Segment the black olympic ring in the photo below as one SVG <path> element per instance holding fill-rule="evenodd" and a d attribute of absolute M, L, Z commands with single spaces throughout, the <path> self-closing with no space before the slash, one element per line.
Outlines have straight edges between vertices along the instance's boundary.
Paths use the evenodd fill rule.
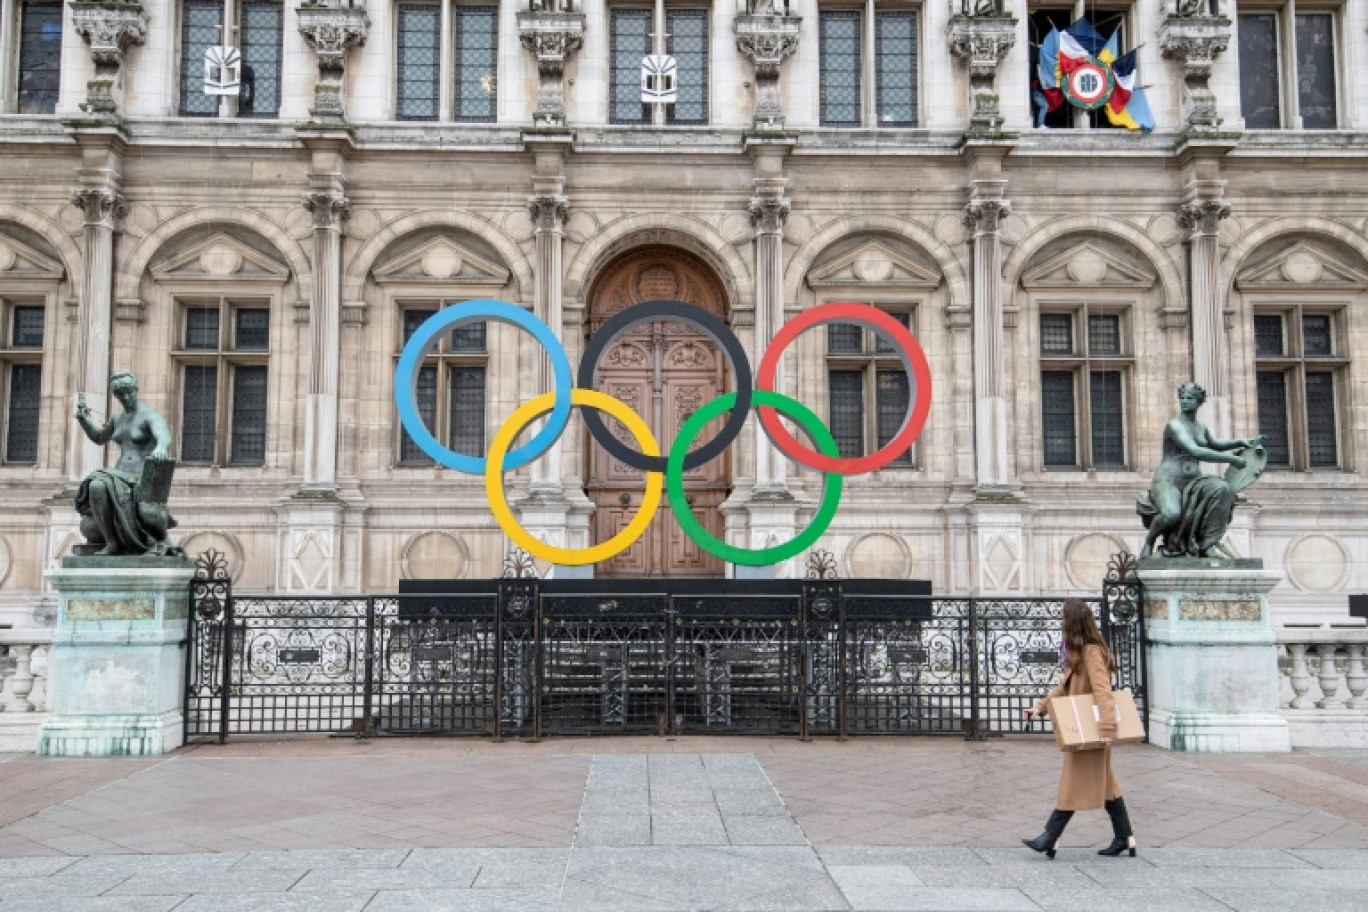
<path fill-rule="evenodd" d="M 613 340 L 628 328 L 640 323 L 674 319 L 688 324 L 711 336 L 719 345 L 730 363 L 737 399 L 725 424 L 712 440 L 686 455 L 682 468 L 687 471 L 705 464 L 720 454 L 739 436 L 749 414 L 753 389 L 753 378 L 746 352 L 733 332 L 717 317 L 698 307 L 679 300 L 651 300 L 634 305 L 614 315 L 591 336 L 580 361 L 576 387 L 595 390 L 594 378 L 598 361 Z M 618 461 L 642 471 L 665 472 L 668 460 L 666 456 L 651 457 L 631 448 L 608 431 L 597 409 L 583 410 L 583 420 L 592 437 Z"/>

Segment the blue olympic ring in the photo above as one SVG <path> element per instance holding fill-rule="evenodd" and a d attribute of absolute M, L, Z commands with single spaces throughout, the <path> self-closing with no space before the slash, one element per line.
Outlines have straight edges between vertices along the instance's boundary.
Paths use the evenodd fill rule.
<path fill-rule="evenodd" d="M 513 303 L 491 299 L 474 299 L 440 310 L 421 324 L 404 346 L 396 371 L 396 378 L 408 378 L 408 383 L 396 382 L 394 395 L 400 421 L 412 440 L 427 455 L 442 465 L 473 475 L 484 475 L 488 459 L 458 453 L 445 446 L 432 436 L 417 410 L 416 391 L 420 365 L 427 350 L 444 330 L 485 319 L 512 324 L 529 332 L 545 349 L 551 360 L 554 377 L 554 406 L 543 428 L 524 445 L 510 452 L 505 461 L 505 469 L 516 469 L 534 460 L 550 449 L 568 424 L 572 409 L 573 372 L 566 351 L 549 327 L 535 316 Z"/>

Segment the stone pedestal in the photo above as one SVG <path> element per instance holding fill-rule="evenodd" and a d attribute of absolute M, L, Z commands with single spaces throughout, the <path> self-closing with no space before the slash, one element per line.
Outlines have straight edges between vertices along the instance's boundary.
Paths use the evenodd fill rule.
<path fill-rule="evenodd" d="M 39 736 L 38 754 L 55 756 L 116 756 L 161 754 L 183 743 L 183 709 L 189 586 L 194 564 L 175 558 L 67 558 L 62 569 L 49 572 L 48 579 L 59 595 L 59 616 L 51 644 L 49 714 Z"/>
<path fill-rule="evenodd" d="M 1289 726 L 1279 711 L 1279 675 L 1275 635 L 1270 623 L 1267 593 L 1282 579 L 1279 573 L 1264 570 L 1262 560 L 1193 559 L 1148 559 L 1137 566 L 1144 594 L 1151 743 L 1174 750 L 1212 752 L 1290 751 Z"/>

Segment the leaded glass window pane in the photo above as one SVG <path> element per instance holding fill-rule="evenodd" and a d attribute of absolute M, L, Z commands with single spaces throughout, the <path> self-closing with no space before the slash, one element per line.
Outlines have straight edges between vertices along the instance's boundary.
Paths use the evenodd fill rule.
<path fill-rule="evenodd" d="M 219 308 L 192 307 L 186 310 L 186 337 L 185 348 L 195 350 L 217 350 L 219 343 Z"/>
<path fill-rule="evenodd" d="M 231 464 L 259 464 L 264 463 L 265 435 L 267 408 L 267 368 L 263 365 L 238 366 L 233 369 L 233 401 L 231 451 L 229 460 Z"/>
<path fill-rule="evenodd" d="M 436 120 L 439 116 L 440 26 L 440 5 L 431 3 L 417 4 L 403 3 L 398 6 L 397 75 L 397 120 Z"/>
<path fill-rule="evenodd" d="M 1305 356 L 1329 356 L 1333 354 L 1332 347 L 1331 320 L 1330 316 L 1325 314 L 1304 315 L 1302 319 L 1303 339 L 1303 352 Z"/>
<path fill-rule="evenodd" d="M 41 364 L 16 364 L 9 367 L 9 387 L 8 420 L 6 430 L 5 461 L 11 463 L 36 463 L 38 444 L 38 432 L 41 389 Z"/>
<path fill-rule="evenodd" d="M 1042 417 L 1044 440 L 1044 463 L 1048 466 L 1077 466 L 1075 419 L 1074 384 L 1073 373 L 1068 371 L 1043 371 L 1042 376 Z"/>
<path fill-rule="evenodd" d="M 33 306 L 16 306 L 12 312 L 12 347 L 17 348 L 41 348 L 43 343 L 45 312 L 43 307 Z"/>
<path fill-rule="evenodd" d="M 497 114 L 497 6 L 456 6 L 455 11 L 455 24 L 456 84 L 453 102 L 453 119 L 463 122 L 495 122 Z"/>
<path fill-rule="evenodd" d="M 269 310 L 262 308 L 243 308 L 235 311 L 235 348 L 239 350 L 266 350 L 269 346 Z"/>
<path fill-rule="evenodd" d="M 858 354 L 862 352 L 863 336 L 863 331 L 860 325 L 847 323 L 832 323 L 827 325 L 828 352 L 835 354 Z"/>
<path fill-rule="evenodd" d="M 485 373 L 484 367 L 452 367 L 449 376 L 449 406 L 450 448 L 459 453 L 476 455 L 484 453 Z"/>
<path fill-rule="evenodd" d="M 910 396 L 908 376 L 904 370 L 879 370 L 876 375 L 877 445 L 880 449 L 889 443 L 902 429 L 910 404 Z M 895 463 L 911 463 L 911 448 L 896 456 Z"/>
<path fill-rule="evenodd" d="M 649 112 L 641 100 L 641 66 L 643 57 L 651 52 L 651 22 L 652 14 L 649 10 L 631 9 L 613 9 L 611 13 L 610 106 L 610 122 L 615 123 L 649 123 Z"/>
<path fill-rule="evenodd" d="M 1073 336 L 1073 318 L 1071 314 L 1041 314 L 1041 349 L 1044 354 L 1070 354 L 1074 353 Z"/>
<path fill-rule="evenodd" d="M 183 374 L 183 394 L 181 432 L 181 461 L 185 463 L 211 463 L 214 459 L 217 395 L 217 367 L 212 365 L 186 365 Z"/>
<path fill-rule="evenodd" d="M 1263 356 L 1282 356 L 1285 352 L 1285 345 L 1282 315 L 1274 314 L 1261 314 L 1254 317 L 1255 346 L 1256 355 Z"/>
<path fill-rule="evenodd" d="M 882 332 L 873 332 L 875 354 L 897 354 L 897 349 L 891 340 L 887 339 Z M 910 315 L 905 312 L 889 314 L 893 319 L 905 327 L 909 326 Z"/>
<path fill-rule="evenodd" d="M 412 309 L 403 311 L 403 342 L 407 343 L 423 322 L 435 315 L 436 310 L 420 310 Z"/>
<path fill-rule="evenodd" d="M 53 114 L 59 93 L 62 9 L 61 2 L 30 2 L 24 4 L 22 12 L 18 73 L 18 114 Z"/>
<path fill-rule="evenodd" d="M 860 49 L 861 14 L 857 11 L 845 10 L 824 10 L 819 12 L 820 120 L 824 126 L 861 126 L 861 72 Z"/>
<path fill-rule="evenodd" d="M 1275 129 L 1281 127 L 1279 55 L 1276 14 L 1272 13 L 1240 14 L 1238 30 L 1241 111 L 1248 129 Z"/>
<path fill-rule="evenodd" d="M 416 383 L 416 400 L 417 412 L 425 427 L 431 432 L 435 426 L 437 390 L 437 370 L 435 366 L 423 366 L 419 371 Z M 406 431 L 401 431 L 400 464 L 428 464 L 432 461 L 410 437 Z"/>
<path fill-rule="evenodd" d="M 486 347 L 486 324 L 483 320 L 463 325 L 452 330 L 451 335 L 451 346 L 453 351 L 484 351 Z"/>
<path fill-rule="evenodd" d="M 1329 372 L 1308 372 L 1305 377 L 1309 464 L 1313 467 L 1332 467 L 1338 464 L 1334 393 L 1334 375 Z"/>
<path fill-rule="evenodd" d="M 839 455 L 844 459 L 863 455 L 864 449 L 863 429 L 864 425 L 863 376 L 861 371 L 838 371 L 829 371 L 830 413 L 829 426 L 837 445 Z"/>
<path fill-rule="evenodd" d="M 876 62 L 877 121 L 880 126 L 915 126 L 917 122 L 917 13 L 909 11 L 878 13 L 876 17 Z"/>
<path fill-rule="evenodd" d="M 219 97 L 204 94 L 204 56 L 209 47 L 223 44 L 220 33 L 223 23 L 224 9 L 222 0 L 182 0 L 179 115 L 209 117 L 218 112 Z"/>
<path fill-rule="evenodd" d="M 1334 129 L 1337 125 L 1336 86 L 1333 15 L 1328 13 L 1309 13 L 1295 15 L 1298 104 L 1303 127 L 1309 129 Z"/>
<path fill-rule="evenodd" d="M 677 102 L 670 106 L 668 120 L 672 123 L 707 123 L 708 116 L 708 11 L 703 8 L 667 11 L 667 52 L 675 56 L 677 63 Z"/>
<path fill-rule="evenodd" d="M 1282 371 L 1259 371 L 1257 375 L 1258 432 L 1265 437 L 1265 446 L 1269 465 L 1290 466 L 1290 452 L 1288 431 L 1286 377 Z"/>
<path fill-rule="evenodd" d="M 1094 355 L 1119 355 L 1121 351 L 1120 330 L 1120 316 L 1112 314 L 1088 315 L 1088 336 L 1089 354 Z"/>
<path fill-rule="evenodd" d="M 279 0 L 244 0 L 241 12 L 241 49 L 242 61 L 241 88 L 238 103 L 238 114 L 243 117 L 274 118 L 278 114 L 280 103 L 282 43 L 283 35 L 283 7 Z"/>
<path fill-rule="evenodd" d="M 1125 464 L 1124 443 L 1124 425 L 1122 375 L 1120 371 L 1092 371 L 1090 375 L 1090 394 L 1092 445 L 1092 464 L 1096 466 L 1121 466 Z"/>

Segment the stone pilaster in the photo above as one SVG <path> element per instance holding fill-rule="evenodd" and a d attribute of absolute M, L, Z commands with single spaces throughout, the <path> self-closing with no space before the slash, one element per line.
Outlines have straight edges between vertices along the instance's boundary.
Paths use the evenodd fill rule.
<path fill-rule="evenodd" d="M 970 200 L 966 207 L 965 224 L 972 230 L 973 260 L 972 298 L 973 322 L 976 486 L 981 489 L 1004 488 L 1009 482 L 1009 445 L 1007 415 L 1007 399 L 1003 380 L 1006 368 L 1004 345 L 1000 223 L 1011 211 L 1011 203 L 1003 197 L 1007 181 L 998 179 L 979 179 L 971 182 Z"/>
<path fill-rule="evenodd" d="M 304 482 L 306 487 L 333 487 L 336 482 L 337 415 L 340 341 L 340 252 L 342 223 L 350 217 L 350 204 L 339 185 L 314 188 L 303 197 L 302 205 L 313 217 L 313 296 L 311 321 L 310 367 L 306 411 Z"/>
<path fill-rule="evenodd" d="M 1178 63 L 1181 68 L 1184 88 L 1184 132 L 1191 134 L 1213 134 L 1222 122 L 1217 111 L 1217 99 L 1209 84 L 1215 59 L 1228 49 L 1232 33 L 1232 20 L 1218 14 L 1216 4 L 1207 5 L 1206 0 L 1177 0 L 1160 25 L 1158 34 L 1162 56 Z"/>
<path fill-rule="evenodd" d="M 309 114 L 317 121 L 328 123 L 344 123 L 346 119 L 342 95 L 348 53 L 352 47 L 363 45 L 368 35 L 369 19 L 364 7 L 350 5 L 351 0 L 322 0 L 316 3 L 306 3 L 297 9 L 299 31 L 316 53 L 319 74 L 315 89 L 315 100 Z"/>
<path fill-rule="evenodd" d="M 1225 182 L 1220 180 L 1195 180 L 1188 184 L 1179 211 L 1179 220 L 1189 237 L 1189 277 L 1193 364 L 1193 378 L 1207 391 L 1207 424 L 1216 437 L 1229 438 L 1232 429 L 1230 380 L 1220 270 L 1219 223 L 1231 213 L 1231 205 L 1222 199 Z"/>
<path fill-rule="evenodd" d="M 87 83 L 87 100 L 80 104 L 81 109 L 94 117 L 118 119 L 120 112 L 120 81 L 125 52 L 129 46 L 143 44 L 147 36 L 148 17 L 140 0 L 69 0 L 74 30 L 87 41 L 95 69 L 94 75 Z"/>
<path fill-rule="evenodd" d="M 536 57 L 539 75 L 538 102 L 532 118 L 535 125 L 541 127 L 564 127 L 565 121 L 564 69 L 568 61 L 581 46 L 585 27 L 585 16 L 582 12 L 535 9 L 518 11 L 519 34 L 522 45 Z"/>
<path fill-rule="evenodd" d="M 964 2 L 961 13 L 952 16 L 947 28 L 947 41 L 951 54 L 961 59 L 969 66 L 971 105 L 969 136 L 996 136 L 1001 134 L 1003 122 L 995 83 L 997 68 L 1015 43 L 1017 20 L 1004 12 L 998 0 L 982 0 L 976 3 Z"/>
<path fill-rule="evenodd" d="M 564 337 L 562 298 L 562 251 L 564 226 L 569 210 L 569 199 L 561 193 L 541 193 L 529 196 L 528 205 L 535 230 L 534 312 L 550 329 L 557 338 Z M 559 440 L 547 455 L 531 463 L 531 493 L 561 495 L 562 485 L 560 476 L 562 446 Z M 549 362 L 543 357 L 538 357 L 538 390 L 552 388 Z"/>
<path fill-rule="evenodd" d="M 767 192 L 751 197 L 748 207 L 755 233 L 756 249 L 756 310 L 755 321 L 757 348 L 762 341 L 772 339 L 778 332 L 784 321 L 783 282 L 783 225 L 791 209 L 791 202 L 783 196 Z M 770 443 L 757 421 L 756 493 L 786 494 L 786 462 Z M 783 378 L 776 376 L 776 391 L 783 391 Z M 752 362 L 758 364 L 758 354 Z"/>
<path fill-rule="evenodd" d="M 801 17 L 780 14 L 771 2 L 762 8 L 758 4 L 756 13 L 738 15 L 734 21 L 737 47 L 743 55 L 753 63 L 755 74 L 755 105 L 753 123 L 756 130 L 778 130 L 783 128 L 784 122 L 779 82 L 783 59 L 795 53 L 800 39 Z"/>

